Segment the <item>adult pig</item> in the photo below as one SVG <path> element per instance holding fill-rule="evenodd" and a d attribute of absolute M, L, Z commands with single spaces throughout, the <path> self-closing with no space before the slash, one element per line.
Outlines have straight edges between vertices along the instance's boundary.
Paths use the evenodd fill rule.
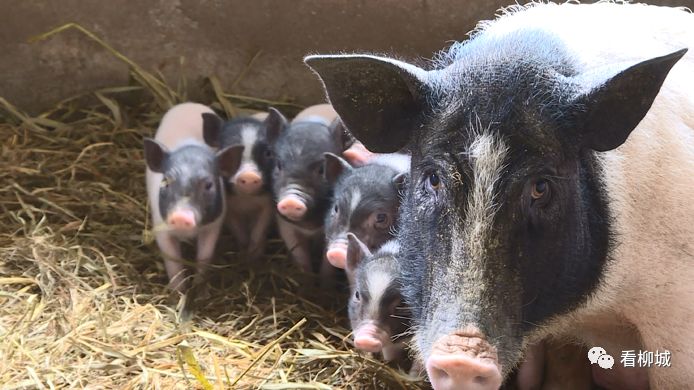
<path fill-rule="evenodd" d="M 348 129 L 373 152 L 391 152 L 411 141 L 412 167 L 401 212 L 400 236 L 406 299 L 413 311 L 416 345 L 435 389 L 473 388 L 494 390 L 519 362 L 525 346 L 549 336 L 566 337 L 604 348 L 618 363 L 621 350 L 670 351 L 670 368 L 651 366 L 646 377 L 593 367 L 593 378 L 605 388 L 687 388 L 694 380 L 694 283 L 694 201 L 694 56 L 684 49 L 694 45 L 694 15 L 679 9 L 629 4 L 600 3 L 589 5 L 565 4 L 536 4 L 512 7 L 496 20 L 480 24 L 469 40 L 439 55 L 429 71 L 394 59 L 366 55 L 310 56 L 305 61 L 322 77 L 330 100 Z"/>

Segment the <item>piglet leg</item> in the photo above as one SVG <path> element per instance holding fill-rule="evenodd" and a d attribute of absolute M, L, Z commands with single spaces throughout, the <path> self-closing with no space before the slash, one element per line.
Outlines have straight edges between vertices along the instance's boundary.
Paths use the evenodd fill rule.
<path fill-rule="evenodd" d="M 250 261 L 255 261 L 263 257 L 265 250 L 266 239 L 270 225 L 271 224 L 274 212 L 271 201 L 270 203 L 264 205 L 259 214 L 257 220 L 252 229 L 248 251 L 248 256 Z"/>
<path fill-rule="evenodd" d="M 278 229 L 281 236 L 291 254 L 294 261 L 303 272 L 312 273 L 313 270 L 310 253 L 310 241 L 305 237 L 290 223 L 285 221 L 281 218 L 278 218 Z"/>
<path fill-rule="evenodd" d="M 181 252 L 180 244 L 179 240 L 167 233 L 164 232 L 156 234 L 156 241 L 162 253 L 169 282 L 169 286 L 172 290 L 184 293 L 186 288 L 185 283 L 185 267 Z"/>

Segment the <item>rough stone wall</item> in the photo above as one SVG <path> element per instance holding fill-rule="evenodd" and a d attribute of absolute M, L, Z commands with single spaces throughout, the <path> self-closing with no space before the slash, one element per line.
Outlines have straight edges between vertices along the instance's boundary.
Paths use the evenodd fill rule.
<path fill-rule="evenodd" d="M 144 1 L 125 0 L 0 0 L 0 95 L 23 109 L 35 112 L 51 105 L 62 98 L 101 87 L 127 85 L 127 66 L 74 30 L 38 43 L 28 44 L 27 39 L 68 22 L 77 22 L 97 34 L 147 70 L 158 69 L 172 81 L 183 72 L 194 92 L 206 75 L 217 75 L 227 91 L 253 56 L 260 52 L 259 56 L 242 80 L 232 90 L 236 93 L 271 99 L 294 98 L 300 103 L 311 104 L 324 99 L 318 82 L 300 60 L 307 53 L 369 51 L 394 54 L 407 59 L 427 58 L 454 40 L 462 40 L 478 20 L 493 18 L 495 11 L 510 1 L 492 0 L 151 0 Z M 651 1 L 655 3 L 694 7 L 694 0 Z M 180 67 L 180 57 L 186 60 Z"/>

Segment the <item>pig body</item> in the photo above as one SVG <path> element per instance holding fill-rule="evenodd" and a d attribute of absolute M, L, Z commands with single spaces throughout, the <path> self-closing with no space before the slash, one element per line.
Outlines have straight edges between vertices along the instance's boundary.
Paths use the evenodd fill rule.
<path fill-rule="evenodd" d="M 348 305 L 348 312 L 353 331 L 355 347 L 366 352 L 382 353 L 385 361 L 390 361 L 406 358 L 406 344 L 409 339 L 406 334 L 409 324 L 409 310 L 402 302 L 399 258 L 399 246 L 396 240 L 390 240 L 373 253 L 354 235 L 350 233 L 346 266 L 347 272 L 353 274 L 353 281 L 350 285 L 350 299 Z"/>
<path fill-rule="evenodd" d="M 685 388 L 694 381 L 694 322 L 690 321 L 694 299 L 694 223 L 694 201 L 694 55 L 682 49 L 694 46 L 694 15 L 679 9 L 606 2 L 588 5 L 534 4 L 510 9 L 497 20 L 481 24 L 470 40 L 442 53 L 433 69 L 427 70 L 392 59 L 365 55 L 308 57 L 306 61 L 324 80 L 330 100 L 348 129 L 373 152 L 391 152 L 411 141 L 412 167 L 401 211 L 400 236 L 406 299 L 413 309 L 416 345 L 435 389 L 471 388 L 495 389 L 519 362 L 524 347 L 548 336 L 564 337 L 604 348 L 617 362 L 622 350 L 670 351 L 673 357 L 670 368 L 650 367 L 646 377 L 593 367 L 595 381 L 606 388 Z"/>
<path fill-rule="evenodd" d="M 342 153 L 342 132 L 335 131 L 330 125 L 332 118 L 320 118 L 310 106 L 306 111 L 313 113 L 309 114 L 300 113 L 290 125 L 281 127 L 272 143 L 275 156 L 275 166 L 273 172 L 273 193 L 277 203 L 277 221 L 279 233 L 300 269 L 306 272 L 312 272 L 319 270 L 325 281 L 332 278 L 334 270 L 324 257 L 324 241 L 323 224 L 332 193 L 332 189 L 325 177 L 325 153 Z"/>
<path fill-rule="evenodd" d="M 194 103 L 183 103 L 170 109 L 163 118 L 154 139 L 145 139 L 145 155 L 147 163 L 146 183 L 151 212 L 152 223 L 157 243 L 165 260 L 165 266 L 171 287 L 180 291 L 185 290 L 184 275 L 184 261 L 181 251 L 181 242 L 192 242 L 196 252 L 195 259 L 199 270 L 204 271 L 212 258 L 223 220 L 225 210 L 223 182 L 222 175 L 232 173 L 237 167 L 241 152 L 238 148 L 228 148 L 217 152 L 205 142 L 216 139 L 217 134 L 205 134 L 203 130 L 203 114 L 215 115 L 208 107 Z"/>
<path fill-rule="evenodd" d="M 404 175 L 409 169 L 409 156 L 397 154 L 382 154 L 365 165 L 353 169 L 345 160 L 333 155 L 327 156 L 326 174 L 330 182 L 334 182 L 334 194 L 325 222 L 325 232 L 327 249 L 326 256 L 332 265 L 339 268 L 345 268 L 348 232 L 355 234 L 371 251 L 375 250 L 387 241 L 393 239 L 397 222 L 398 209 L 400 202 L 399 191 L 404 181 Z"/>
<path fill-rule="evenodd" d="M 255 116 L 236 118 L 225 123 L 210 120 L 211 126 L 216 126 L 214 130 L 220 134 L 220 147 L 226 147 L 234 145 L 243 145 L 243 153 L 239 169 L 226 182 L 227 191 L 226 200 L 226 224 L 231 231 L 239 247 L 246 255 L 250 261 L 256 261 L 264 255 L 265 243 L 270 228 L 275 218 L 274 205 L 271 188 L 271 177 L 274 166 L 274 154 L 268 140 L 268 130 L 275 131 L 278 126 L 283 126 L 282 119 L 277 111 L 271 110 L 269 114 L 264 114 L 262 121 Z"/>

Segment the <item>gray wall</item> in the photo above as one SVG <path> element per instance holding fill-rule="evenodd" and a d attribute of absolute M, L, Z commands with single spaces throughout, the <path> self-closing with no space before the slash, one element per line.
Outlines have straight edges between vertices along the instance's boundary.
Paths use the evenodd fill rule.
<path fill-rule="evenodd" d="M 492 18 L 496 10 L 511 1 L 491 0 L 248 0 L 102 0 L 0 0 L 0 95 L 21 108 L 33 112 L 50 106 L 62 98 L 107 86 L 126 85 L 128 81 L 127 67 L 103 49 L 76 31 L 70 31 L 41 42 L 29 44 L 26 39 L 71 21 L 77 22 L 97 34 L 147 70 L 158 69 L 173 81 L 183 72 L 190 81 L 191 90 L 199 92 L 204 76 L 218 75 L 226 91 L 252 57 L 260 50 L 260 55 L 233 92 L 271 99 L 294 98 L 300 103 L 309 104 L 324 99 L 316 79 L 300 61 L 305 54 L 346 51 L 372 51 L 396 54 L 405 58 L 429 57 L 453 40 L 462 40 L 478 20 Z M 656 1 L 652 3 L 694 6 L 694 0 Z M 186 61 L 182 71 L 178 65 L 181 55 Z"/>

